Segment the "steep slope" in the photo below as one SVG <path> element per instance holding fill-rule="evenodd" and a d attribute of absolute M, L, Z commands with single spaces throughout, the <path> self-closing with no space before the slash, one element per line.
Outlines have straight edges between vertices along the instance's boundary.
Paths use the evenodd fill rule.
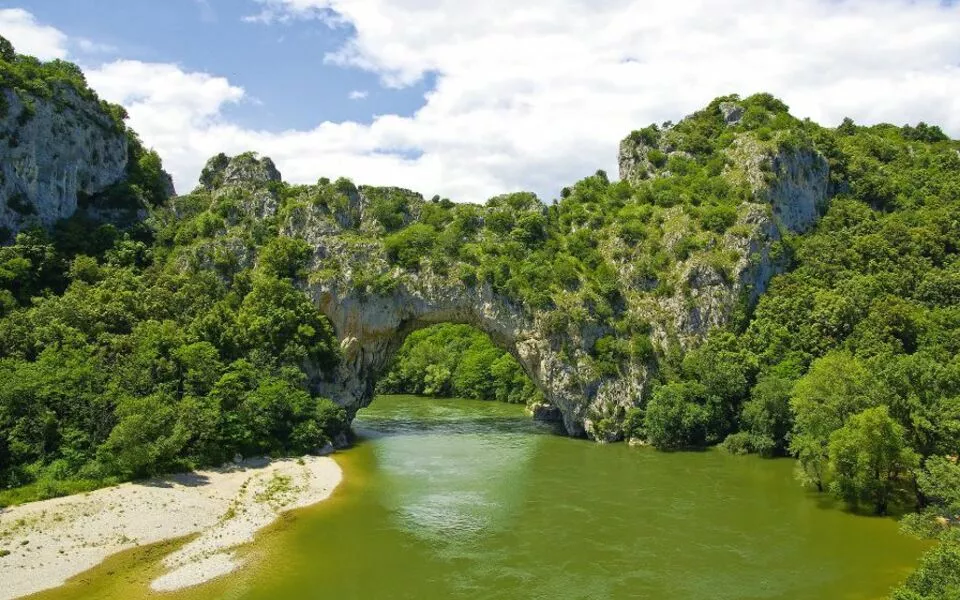
<path fill-rule="evenodd" d="M 0 229 L 7 237 L 34 224 L 50 229 L 58 220 L 73 216 L 79 207 L 100 220 L 127 221 L 146 218 L 146 203 L 158 204 L 173 193 L 171 179 L 160 171 L 159 158 L 143 149 L 137 139 L 124 125 L 125 113 L 122 108 L 104 103 L 87 87 L 83 73 L 74 65 L 60 60 L 44 63 L 28 56 L 17 55 L 7 40 L 0 38 Z M 120 192 L 117 187 L 126 182 L 140 187 L 136 194 L 127 189 Z"/>

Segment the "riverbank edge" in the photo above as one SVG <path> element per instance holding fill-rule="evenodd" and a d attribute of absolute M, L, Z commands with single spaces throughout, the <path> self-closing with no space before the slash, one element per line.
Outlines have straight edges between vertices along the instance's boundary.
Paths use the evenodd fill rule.
<path fill-rule="evenodd" d="M 167 572 L 152 582 L 152 590 L 171 591 L 200 584 L 231 572 L 243 563 L 232 550 L 253 540 L 256 533 L 276 520 L 281 513 L 315 504 L 327 499 L 342 480 L 343 472 L 332 457 L 306 456 L 283 460 L 252 459 L 214 469 L 177 474 L 105 488 L 96 491 L 15 506 L 0 510 L 0 600 L 10 600 L 63 585 L 67 580 L 94 567 L 111 556 L 128 549 L 192 535 L 196 537 L 161 560 Z"/>

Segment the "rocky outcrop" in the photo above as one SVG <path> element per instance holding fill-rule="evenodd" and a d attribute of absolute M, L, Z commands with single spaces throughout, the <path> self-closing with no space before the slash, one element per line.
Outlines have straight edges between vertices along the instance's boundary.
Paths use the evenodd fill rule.
<path fill-rule="evenodd" d="M 723 117 L 724 121 L 727 125 L 735 125 L 739 123 L 743 116 L 744 112 L 744 107 L 734 102 L 721 102 L 719 105 L 719 109 Z"/>
<path fill-rule="evenodd" d="M 806 232 L 826 209 L 829 196 L 829 166 L 825 157 L 812 148 L 801 148 L 774 146 L 761 143 L 753 136 L 740 136 L 727 151 L 736 166 L 733 170 L 739 177 L 746 179 L 754 195 L 755 202 L 772 206 L 776 223 L 786 230 L 796 233 Z"/>
<path fill-rule="evenodd" d="M 647 315 L 653 325 L 652 337 L 663 346 L 674 343 L 685 349 L 702 341 L 711 329 L 725 325 L 739 308 L 752 305 L 767 288 L 769 281 L 786 267 L 785 257 L 777 247 L 785 235 L 800 234 L 809 230 L 826 210 L 829 197 L 829 166 L 825 157 L 811 146 L 797 146 L 774 138 L 762 142 L 755 133 L 737 128 L 744 115 L 744 107 L 734 102 L 720 102 L 716 108 L 734 140 L 725 151 L 727 165 L 723 174 L 732 187 L 746 186 L 753 196 L 739 206 L 735 226 L 730 228 L 713 252 L 691 256 L 675 269 L 676 292 L 647 308 Z M 621 178 L 634 183 L 653 178 L 672 176 L 664 164 L 672 156 L 690 156 L 677 149 L 680 134 L 668 127 L 635 132 L 621 142 L 619 161 Z M 664 235 L 664 243 L 670 249 L 690 230 L 680 225 Z M 723 265 L 711 259 L 724 258 Z M 684 218 L 682 211 L 676 218 Z"/>
<path fill-rule="evenodd" d="M 268 184 L 272 182 L 279 182 L 282 178 L 273 161 L 268 157 L 259 158 L 255 153 L 245 153 L 232 158 L 222 153 L 208 160 L 200 176 L 200 186 L 209 191 L 236 185 L 244 186 L 248 188 L 256 188 L 258 184 Z"/>
<path fill-rule="evenodd" d="M 2 89 L 4 112 L 0 113 L 0 226 L 13 233 L 35 223 L 47 228 L 60 219 L 69 217 L 77 211 L 78 199 L 98 194 L 124 178 L 127 164 L 127 137 L 97 102 L 81 98 L 69 85 L 56 86 L 53 98 L 47 99 Z"/>
<path fill-rule="evenodd" d="M 544 395 L 546 401 L 535 408 L 534 416 L 546 420 L 561 420 L 570 436 L 584 436 L 603 441 L 614 441 L 619 435 L 619 429 L 605 429 L 601 423 L 605 418 L 619 419 L 642 393 L 647 383 L 647 367 L 635 365 L 621 377 L 611 379 L 597 373 L 587 351 L 607 329 L 592 329 L 551 332 L 542 319 L 494 292 L 488 284 L 469 286 L 441 281 L 428 276 L 401 283 L 388 294 L 371 296 L 358 290 L 349 281 L 344 284 L 316 283 L 308 286 L 308 292 L 331 322 L 341 341 L 341 362 L 333 378 L 315 378 L 315 390 L 346 407 L 351 416 L 372 401 L 376 382 L 387 369 L 391 359 L 408 335 L 418 329 L 440 323 L 458 323 L 469 324 L 486 333 L 499 346 L 512 354 Z"/>
<path fill-rule="evenodd" d="M 638 135 L 632 135 L 621 141 L 618 155 L 619 175 L 620 179 L 635 185 L 644 180 L 649 178 L 651 173 L 656 171 L 650 159 L 650 152 L 658 149 L 642 140 Z"/>
<path fill-rule="evenodd" d="M 680 285 L 674 294 L 659 301 L 653 313 L 653 337 L 663 348 L 674 342 L 685 349 L 700 343 L 712 329 L 726 325 L 741 304 L 752 305 L 765 290 L 770 280 L 786 266 L 785 260 L 774 252 L 774 244 L 782 239 L 781 230 L 776 224 L 769 206 L 750 203 L 741 207 L 738 223 L 741 227 L 723 237 L 720 252 L 736 258 L 724 267 L 710 263 L 700 256 L 692 257 L 680 267 Z"/>

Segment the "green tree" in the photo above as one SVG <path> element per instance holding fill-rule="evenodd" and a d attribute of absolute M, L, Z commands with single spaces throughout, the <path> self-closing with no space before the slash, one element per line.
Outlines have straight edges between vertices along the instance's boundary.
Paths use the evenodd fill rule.
<path fill-rule="evenodd" d="M 416 223 L 384 239 L 384 245 L 389 258 L 405 269 L 414 269 L 418 267 L 421 259 L 426 256 L 438 241 L 438 235 L 436 230 L 428 225 Z"/>
<path fill-rule="evenodd" d="M 915 572 L 911 574 L 905 583 L 892 593 L 892 600 L 957 600 L 960 596 L 960 540 L 960 536 L 954 534 L 922 557 L 921 563 Z"/>
<path fill-rule="evenodd" d="M 124 397 L 117 406 L 116 413 L 119 420 L 104 444 L 98 448 L 98 459 L 112 471 L 126 478 L 155 474 L 188 465 L 178 459 L 190 440 L 191 434 L 190 425 L 178 409 L 176 400 L 168 394 L 159 393 L 144 397 Z"/>
<path fill-rule="evenodd" d="M 275 451 L 300 453 L 315 451 L 331 440 L 334 434 L 345 426 L 346 416 L 342 409 L 331 405 L 330 400 L 314 397 L 280 378 L 269 377 L 261 379 L 258 386 L 245 395 L 238 408 L 245 433 L 241 453 L 247 456 Z"/>
<path fill-rule="evenodd" d="M 809 372 L 796 383 L 790 403 L 795 423 L 789 450 L 799 458 L 799 477 L 803 483 L 815 485 L 819 491 L 824 491 L 827 482 L 829 457 L 828 450 L 831 434 L 845 424 L 848 419 L 858 412 L 877 403 L 868 372 L 858 360 L 847 352 L 834 352 L 812 363 Z"/>
<path fill-rule="evenodd" d="M 259 255 L 260 267 L 264 273 L 279 278 L 296 278 L 301 276 L 312 254 L 312 248 L 305 240 L 283 236 L 280 236 L 269 241 L 261 250 Z"/>
<path fill-rule="evenodd" d="M 690 382 L 669 384 L 658 387 L 654 392 L 645 410 L 644 423 L 648 442 L 659 449 L 678 449 L 705 445 L 710 417 L 709 411 L 705 405 L 706 390 L 703 385 Z"/>
<path fill-rule="evenodd" d="M 266 276 L 254 277 L 252 290 L 244 299 L 237 314 L 237 324 L 242 334 L 241 343 L 248 351 L 259 350 L 286 362 L 296 362 L 306 359 L 312 360 L 321 368 L 331 368 L 338 361 L 338 345 L 330 323 L 310 301 L 288 281 Z"/>
<path fill-rule="evenodd" d="M 537 389 L 514 357 L 494 345 L 488 336 L 468 325 L 442 324 L 411 333 L 398 351 L 389 370 L 378 383 L 378 390 L 384 393 L 424 394 L 436 396 L 452 395 L 457 397 L 518 403 L 527 403 L 538 397 Z"/>
<path fill-rule="evenodd" d="M 831 490 L 834 494 L 852 504 L 870 504 L 878 514 L 885 514 L 911 472 L 919 464 L 918 455 L 906 445 L 903 428 L 890 417 L 886 405 L 866 409 L 850 418 L 846 425 L 831 434 L 829 445 L 829 462 L 832 475 Z"/>
<path fill-rule="evenodd" d="M 223 368 L 217 348 L 208 342 L 199 342 L 183 346 L 172 351 L 172 357 L 177 366 L 179 373 L 179 391 L 181 395 L 204 396 L 209 393 L 223 372 Z"/>
<path fill-rule="evenodd" d="M 0 35 L 0 59 L 9 62 L 13 61 L 16 57 L 16 53 L 12 44 L 8 39 Z"/>
<path fill-rule="evenodd" d="M 704 405 L 708 415 L 707 430 L 705 443 L 716 443 L 724 438 L 735 426 L 735 418 L 748 391 L 753 369 L 753 358 L 736 346 L 736 337 L 727 333 L 720 333 L 711 336 L 704 345 L 688 353 L 682 362 L 682 371 L 685 379 L 699 382 L 704 387 L 705 401 Z"/>
<path fill-rule="evenodd" d="M 785 454 L 789 434 L 793 424 L 793 416 L 791 412 L 789 402 L 794 383 L 792 380 L 778 375 L 769 375 L 760 378 L 752 389 L 750 400 L 744 403 L 741 415 L 741 420 L 744 431 L 749 435 L 749 450 L 765 456 L 775 456 Z"/>
<path fill-rule="evenodd" d="M 953 516 L 960 512 L 960 465 L 957 461 L 956 457 L 950 458 L 943 456 L 930 456 L 924 463 L 924 468 L 917 473 L 917 484 L 927 502 L 942 507 L 948 515 Z"/>

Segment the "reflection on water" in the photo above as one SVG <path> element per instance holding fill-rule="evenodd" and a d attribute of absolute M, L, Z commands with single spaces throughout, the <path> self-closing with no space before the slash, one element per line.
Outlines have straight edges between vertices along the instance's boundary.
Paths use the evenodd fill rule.
<path fill-rule="evenodd" d="M 463 403 L 445 401 L 427 402 L 410 398 L 378 401 L 377 409 L 359 415 L 354 429 L 361 437 L 374 440 L 373 450 L 382 492 L 380 500 L 397 525 L 412 535 L 429 542 L 440 552 L 453 552 L 447 546 L 473 544 L 475 537 L 506 525 L 519 508 L 523 487 L 516 484 L 523 479 L 543 433 L 553 433 L 552 429 L 521 417 L 516 407 L 488 404 L 491 413 L 464 419 Z"/>
<path fill-rule="evenodd" d="M 569 599 L 734 600 L 881 599 L 913 567 L 924 545 L 900 535 L 893 520 L 861 517 L 824 506 L 817 496 L 804 492 L 792 478 L 793 461 L 730 456 L 721 452 L 665 453 L 620 444 L 602 445 L 557 436 L 526 418 L 521 407 L 471 401 L 384 396 L 357 417 L 358 445 L 335 456 L 344 470 L 344 481 L 328 501 L 285 518 L 245 551 L 249 561 L 245 570 L 201 587 L 166 596 L 172 600 L 249 599 L 261 600 L 326 599 Z M 60 590 L 43 598 L 145 598 L 151 564 L 116 565 L 107 576 L 102 568 L 85 576 L 90 583 Z"/>

